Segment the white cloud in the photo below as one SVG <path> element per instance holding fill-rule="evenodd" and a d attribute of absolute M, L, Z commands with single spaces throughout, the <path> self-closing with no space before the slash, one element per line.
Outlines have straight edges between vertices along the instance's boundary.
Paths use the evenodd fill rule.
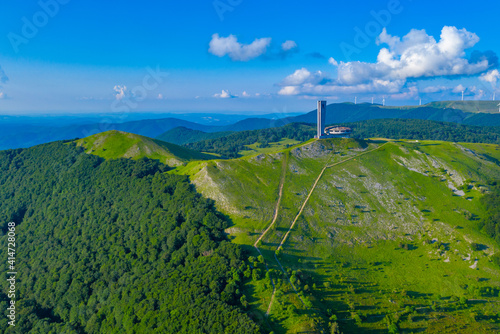
<path fill-rule="evenodd" d="M 495 87 L 497 82 L 500 78 L 500 72 L 496 69 L 495 69 L 483 74 L 480 76 L 480 80 L 491 83 Z"/>
<path fill-rule="evenodd" d="M 446 91 L 451 90 L 451 88 L 446 86 L 440 85 L 436 85 L 438 86 L 428 86 L 421 89 L 420 90 L 421 92 L 426 93 L 438 93 Z"/>
<path fill-rule="evenodd" d="M 238 96 L 236 96 L 231 95 L 231 93 L 227 90 L 222 90 L 222 91 L 219 95 L 219 93 L 213 95 L 213 97 L 217 98 L 221 98 L 225 99 L 230 98 L 234 98 Z"/>
<path fill-rule="evenodd" d="M 245 91 L 243 91 L 242 96 L 245 97 L 249 97 L 252 96 Z"/>
<path fill-rule="evenodd" d="M 473 96 L 473 99 L 476 100 L 481 100 L 486 96 L 486 92 L 484 90 L 480 89 L 479 90 L 476 86 L 472 86 L 470 90 L 471 94 L 469 95 Z"/>
<path fill-rule="evenodd" d="M 289 51 L 293 49 L 297 48 L 297 46 L 296 42 L 291 40 L 288 40 L 283 43 L 282 43 L 281 47 L 283 51 Z"/>
<path fill-rule="evenodd" d="M 334 65 L 332 66 L 337 66 L 339 65 L 337 61 L 332 57 L 331 56 L 328 60 L 329 64 Z"/>
<path fill-rule="evenodd" d="M 386 44 L 390 48 L 382 48 L 379 52 L 376 63 L 356 62 L 339 63 L 339 81 L 348 84 L 355 84 L 372 80 L 373 78 L 393 80 L 405 80 L 415 78 L 423 78 L 445 76 L 458 76 L 479 74 L 487 70 L 492 65 L 485 59 L 476 63 L 470 63 L 465 57 L 465 50 L 474 46 L 480 40 L 477 35 L 466 30 L 453 27 L 445 26 L 442 30 L 439 43 L 433 37 L 426 34 L 425 30 L 412 30 L 402 38 L 389 35 L 385 28 L 377 40 L 378 44 Z"/>
<path fill-rule="evenodd" d="M 157 99 L 159 100 L 163 100 L 164 98 L 165 97 L 161 94 L 158 94 Z"/>
<path fill-rule="evenodd" d="M 117 91 L 117 94 L 115 96 L 116 100 L 120 100 L 124 98 L 129 95 L 129 93 L 127 87 L 123 85 L 117 85 L 113 88 L 116 93 Z"/>
<path fill-rule="evenodd" d="M 346 85 L 334 84 L 322 85 L 306 84 L 299 86 L 285 86 L 277 93 L 281 95 L 303 95 L 322 96 L 334 94 L 347 94 L 370 93 L 380 93 L 395 94 L 400 92 L 403 88 L 403 82 L 398 81 L 375 80 L 369 83 L 354 85 Z"/>
<path fill-rule="evenodd" d="M 467 90 L 467 88 L 465 87 L 461 84 L 453 88 L 452 92 L 455 93 L 460 93 Z"/>
<path fill-rule="evenodd" d="M 295 86 L 286 86 L 282 88 L 281 88 L 279 92 L 278 93 L 279 95 L 290 96 L 298 95 L 301 93 L 301 89 L 299 87 Z"/>
<path fill-rule="evenodd" d="M 247 61 L 263 55 L 266 51 L 271 42 L 271 38 L 264 38 L 256 39 L 250 44 L 246 45 L 239 43 L 234 35 L 230 35 L 227 37 L 220 37 L 219 34 L 214 34 L 209 44 L 209 52 L 219 57 L 223 57 L 227 55 L 234 61 Z"/>
<path fill-rule="evenodd" d="M 6 94 L 4 92 L 0 92 L 0 99 L 5 99 L 6 98 Z"/>
<path fill-rule="evenodd" d="M 320 71 L 312 73 L 305 68 L 302 68 L 297 70 L 292 74 L 288 76 L 283 80 L 281 85 L 286 86 L 297 86 L 307 84 L 311 84 L 316 85 L 322 83 L 327 77 Z"/>
<path fill-rule="evenodd" d="M 423 79 L 445 77 L 456 77 L 478 75 L 485 72 L 494 65 L 485 57 L 473 62 L 467 60 L 465 51 L 478 43 L 479 38 L 476 34 L 454 27 L 444 26 L 438 41 L 423 30 L 412 30 L 404 37 L 390 36 L 384 28 L 377 40 L 377 45 L 388 45 L 380 49 L 376 62 L 339 62 L 332 58 L 328 60 L 329 64 L 337 67 L 337 78 L 330 79 L 320 71 L 312 74 L 307 68 L 301 68 L 285 78 L 280 84 L 281 88 L 278 94 L 285 95 L 310 95 L 375 93 L 386 94 L 398 94 L 394 98 L 415 98 L 419 88 L 415 86 L 407 87 L 408 82 Z M 484 81 L 500 80 L 500 74 L 494 70 L 484 75 Z M 426 88 L 427 92 L 435 92 L 447 90 L 442 87 Z"/>

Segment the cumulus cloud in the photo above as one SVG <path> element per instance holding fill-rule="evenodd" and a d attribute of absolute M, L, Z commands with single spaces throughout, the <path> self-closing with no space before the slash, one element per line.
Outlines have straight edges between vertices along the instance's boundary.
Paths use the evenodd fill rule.
<path fill-rule="evenodd" d="M 459 85 L 458 85 L 452 89 L 452 92 L 455 93 L 460 93 L 467 90 L 467 88 L 461 84 Z"/>
<path fill-rule="evenodd" d="M 288 40 L 283 43 L 282 43 L 280 48 L 278 52 L 274 51 L 269 56 L 270 59 L 277 59 L 275 58 L 285 59 L 288 57 L 293 55 L 299 52 L 299 48 L 296 42 L 291 40 Z"/>
<path fill-rule="evenodd" d="M 6 94 L 4 92 L 0 92 L 0 99 L 5 99 L 6 98 Z"/>
<path fill-rule="evenodd" d="M 210 53 L 219 57 L 223 57 L 227 55 L 234 61 L 247 61 L 263 55 L 266 51 L 271 42 L 271 38 L 263 38 L 255 39 L 252 43 L 247 45 L 239 43 L 235 35 L 230 35 L 227 37 L 220 37 L 219 34 L 214 34 L 209 44 L 209 51 Z"/>
<path fill-rule="evenodd" d="M 222 92 L 220 93 L 214 94 L 213 97 L 218 98 L 226 99 L 229 98 L 233 98 L 238 97 L 233 95 L 227 90 L 222 90 Z"/>
<path fill-rule="evenodd" d="M 297 70 L 292 74 L 288 76 L 282 81 L 281 86 L 292 86 L 307 85 L 305 84 L 312 85 L 325 84 L 328 80 L 324 73 L 319 71 L 312 73 L 305 68 L 302 68 Z"/>
<path fill-rule="evenodd" d="M 340 64 L 332 57 L 331 56 L 328 60 L 329 64 L 330 64 L 334 66 L 338 66 Z"/>
<path fill-rule="evenodd" d="M 497 83 L 500 78 L 500 72 L 496 69 L 495 69 L 485 73 L 484 73 L 480 76 L 480 80 L 490 83 L 492 86 L 496 86 Z"/>
<path fill-rule="evenodd" d="M 280 89 L 278 93 L 279 95 L 290 96 L 298 95 L 302 93 L 304 93 L 303 92 L 300 87 L 296 86 L 285 86 Z"/>
<path fill-rule="evenodd" d="M 474 100 L 480 100 L 482 99 L 486 96 L 486 92 L 482 89 L 477 88 L 476 86 L 473 86 L 468 89 L 468 95 L 473 97 Z"/>
<path fill-rule="evenodd" d="M 115 96 L 116 100 L 121 100 L 126 97 L 130 95 L 129 94 L 127 87 L 123 85 L 115 85 L 114 88 L 113 88 L 116 93 Z"/>
<path fill-rule="evenodd" d="M 463 29 L 445 26 L 442 30 L 439 42 L 422 30 L 412 30 L 402 38 L 389 35 L 385 28 L 377 40 L 379 44 L 386 44 L 390 48 L 382 48 L 378 55 L 376 63 L 355 62 L 339 63 L 339 80 L 348 84 L 354 84 L 369 81 L 374 78 L 393 80 L 405 80 L 415 78 L 420 78 L 446 76 L 461 76 L 478 74 L 487 70 L 492 66 L 486 58 L 473 63 L 469 62 L 465 57 L 465 51 L 478 43 L 479 37 L 475 34 Z"/>
<path fill-rule="evenodd" d="M 425 30 L 412 30 L 403 37 L 393 36 L 384 28 L 377 40 L 377 45 L 383 45 L 379 52 L 376 62 L 362 62 L 358 61 L 344 62 L 329 58 L 328 63 L 337 67 L 337 78 L 329 79 L 322 72 L 311 73 L 305 68 L 296 71 L 283 80 L 279 85 L 283 86 L 278 94 L 285 95 L 310 95 L 369 93 L 399 94 L 397 98 L 414 98 L 419 91 L 415 86 L 408 87 L 409 82 L 421 79 L 448 77 L 477 76 L 495 67 L 499 61 L 493 52 L 476 52 L 467 60 L 465 51 L 477 45 L 479 38 L 476 34 L 460 28 L 445 26 L 442 30 L 438 42 L 434 37 L 427 34 Z M 495 71 L 484 75 L 484 80 L 495 80 Z"/>
<path fill-rule="evenodd" d="M 283 51 L 289 51 L 298 47 L 295 41 L 289 40 L 288 40 L 283 43 L 282 43 L 281 47 Z"/>

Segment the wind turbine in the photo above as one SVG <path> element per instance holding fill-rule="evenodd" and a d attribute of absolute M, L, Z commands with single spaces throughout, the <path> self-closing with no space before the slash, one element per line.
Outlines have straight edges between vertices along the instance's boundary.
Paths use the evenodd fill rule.
<path fill-rule="evenodd" d="M 357 103 L 357 97 L 355 97 L 355 106 Z"/>
<path fill-rule="evenodd" d="M 462 101 L 464 101 L 464 90 L 462 90 Z"/>

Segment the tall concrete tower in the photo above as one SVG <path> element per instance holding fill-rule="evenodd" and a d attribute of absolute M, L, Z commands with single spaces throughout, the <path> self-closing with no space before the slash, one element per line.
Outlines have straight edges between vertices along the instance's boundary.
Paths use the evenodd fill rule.
<path fill-rule="evenodd" d="M 326 111 L 326 101 L 318 101 L 317 104 L 317 138 L 319 139 L 325 135 L 324 131 L 325 127 Z"/>

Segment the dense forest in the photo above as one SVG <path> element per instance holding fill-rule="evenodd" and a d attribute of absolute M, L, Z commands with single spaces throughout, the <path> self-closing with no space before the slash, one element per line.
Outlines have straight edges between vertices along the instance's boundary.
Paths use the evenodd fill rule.
<path fill-rule="evenodd" d="M 500 144 L 500 127 L 482 127 L 415 119 L 380 119 L 341 124 L 340 125 L 352 127 L 354 131 L 353 138 L 372 138 L 376 137 L 396 139 L 439 140 L 456 142 L 489 143 Z M 300 123 L 293 123 L 282 127 L 259 130 L 237 132 L 220 138 L 205 140 L 185 145 L 186 147 L 203 152 L 217 153 L 226 158 L 234 158 L 239 157 L 238 151 L 246 150 L 245 146 L 258 142 L 263 147 L 272 142 L 277 142 L 284 138 L 294 139 L 300 141 L 311 139 L 316 133 L 315 125 Z"/>
<path fill-rule="evenodd" d="M 209 133 L 210 132 L 204 132 L 199 130 L 195 130 L 184 127 L 176 127 L 156 137 L 156 139 L 167 142 L 176 144 L 178 145 L 182 145 L 199 141 L 219 138 L 225 136 L 232 134 L 233 132 L 229 131 Z"/>
<path fill-rule="evenodd" d="M 257 130 L 243 131 L 235 133 L 219 138 L 201 141 L 184 145 L 189 148 L 202 152 L 207 152 L 216 153 L 227 158 L 235 158 L 240 156 L 238 152 L 246 149 L 245 146 L 259 142 L 261 147 L 264 147 L 270 143 L 279 141 L 284 138 L 294 139 L 301 141 L 305 141 L 313 137 L 315 133 L 313 127 L 309 125 L 298 123 L 293 123 L 282 127 Z"/>
<path fill-rule="evenodd" d="M 452 123 L 413 119 L 380 119 L 376 120 L 363 121 L 346 124 L 354 129 L 354 137 L 358 138 L 383 137 L 381 138 L 402 139 L 435 140 L 457 142 L 484 143 L 489 143 L 500 144 L 500 127 L 469 126 Z"/>
<path fill-rule="evenodd" d="M 224 233 L 229 221 L 214 209 L 213 202 L 198 195 L 186 177 L 162 173 L 167 167 L 156 161 L 144 159 L 137 161 L 127 159 L 107 160 L 86 154 L 72 143 L 55 142 L 26 149 L 0 151 L 0 235 L 0 272 L 8 272 L 7 251 L 9 222 L 15 222 L 16 246 L 16 325 L 7 332 L 19 333 L 258 333 L 259 329 L 245 312 L 241 303 L 240 285 L 246 266 L 240 247 L 228 241 Z M 4 288 L 0 294 L 0 309 L 6 310 L 9 299 Z M 8 326 L 6 317 L 0 317 L 2 333 Z"/>

